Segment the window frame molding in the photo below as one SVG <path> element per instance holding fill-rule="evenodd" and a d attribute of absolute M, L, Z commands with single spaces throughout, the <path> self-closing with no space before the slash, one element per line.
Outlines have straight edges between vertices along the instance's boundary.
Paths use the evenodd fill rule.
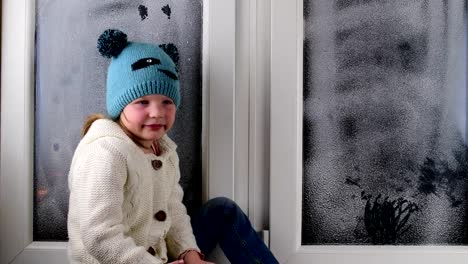
<path fill-rule="evenodd" d="M 302 181 L 302 128 L 303 40 L 303 0 L 284 1 L 280 0 L 271 0 L 271 109 L 270 116 L 275 117 L 271 119 L 270 145 L 271 149 L 270 156 L 270 216 L 270 245 L 273 252 L 280 262 L 290 264 L 327 263 L 372 264 L 418 263 L 433 264 L 443 263 L 460 264 L 465 263 L 468 258 L 468 246 L 361 246 L 327 245 L 305 246 L 301 245 Z"/>

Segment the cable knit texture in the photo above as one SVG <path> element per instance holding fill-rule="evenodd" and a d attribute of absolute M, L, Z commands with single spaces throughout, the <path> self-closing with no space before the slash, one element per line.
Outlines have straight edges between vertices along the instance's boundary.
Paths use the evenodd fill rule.
<path fill-rule="evenodd" d="M 175 259 L 186 250 L 197 247 L 185 206 L 182 203 L 183 191 L 178 182 L 180 178 L 179 163 L 175 143 L 165 135 L 159 142 L 163 153 L 159 156 L 144 153 L 123 131 L 118 124 L 110 120 L 101 119 L 94 122 L 86 135 L 79 144 L 74 154 L 68 179 L 70 192 L 68 223 L 69 241 L 69 258 L 71 263 L 135 263 L 156 264 L 167 263 L 168 257 Z M 152 163 L 155 159 L 162 162 L 162 166 L 158 169 L 153 168 Z M 157 255 L 153 256 L 146 251 L 152 246 Z M 156 213 L 163 211 L 165 217 L 156 217 Z"/>

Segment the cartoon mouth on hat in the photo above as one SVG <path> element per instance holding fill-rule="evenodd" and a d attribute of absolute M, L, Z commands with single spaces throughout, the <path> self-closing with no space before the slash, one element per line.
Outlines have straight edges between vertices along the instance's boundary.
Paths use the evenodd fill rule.
<path fill-rule="evenodd" d="M 156 65 L 161 64 L 160 60 L 155 58 L 144 58 L 137 61 L 131 65 L 132 71 L 134 71 L 142 69 L 148 67 L 152 65 Z M 168 77 L 174 80 L 178 80 L 178 78 L 176 74 L 168 70 L 162 69 L 158 69 L 158 71 L 163 73 Z"/>
<path fill-rule="evenodd" d="M 178 80 L 178 79 L 177 75 L 168 70 L 162 69 L 158 69 L 158 71 L 163 73 L 168 77 L 174 80 Z"/>

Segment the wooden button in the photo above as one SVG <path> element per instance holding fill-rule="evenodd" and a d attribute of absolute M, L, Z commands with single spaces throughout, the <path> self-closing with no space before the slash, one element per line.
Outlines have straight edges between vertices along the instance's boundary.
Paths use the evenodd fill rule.
<path fill-rule="evenodd" d="M 162 166 L 162 161 L 158 160 L 152 160 L 152 166 L 155 170 L 159 170 Z"/>
<path fill-rule="evenodd" d="M 161 210 L 162 211 L 158 211 L 154 216 L 156 220 L 161 221 L 165 221 L 166 219 L 166 214 L 165 212 Z"/>

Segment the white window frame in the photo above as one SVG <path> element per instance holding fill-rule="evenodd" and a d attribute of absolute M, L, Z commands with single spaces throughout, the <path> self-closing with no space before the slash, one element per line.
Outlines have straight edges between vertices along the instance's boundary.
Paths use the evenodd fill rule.
<path fill-rule="evenodd" d="M 468 263 L 468 247 L 462 246 L 301 246 L 302 163 L 302 107 L 303 23 L 303 0 L 272 0 L 271 39 L 271 163 L 270 230 L 270 247 L 281 263 L 295 264 L 324 263 L 372 264 L 421 263 L 428 264 L 451 263 Z"/>
<path fill-rule="evenodd" d="M 0 263 L 67 263 L 67 242 L 33 242 L 33 192 L 34 70 L 35 0 L 2 0 L 1 85 L 1 117 L 0 134 L 1 138 L 0 157 Z M 236 78 L 242 65 L 236 64 L 236 56 L 239 57 L 239 37 L 236 33 L 237 23 L 242 20 L 236 17 L 236 0 L 204 0 L 203 5 L 203 87 L 203 156 L 202 177 L 203 185 L 202 196 L 203 200 L 218 196 L 225 196 L 235 200 L 247 211 L 248 200 L 248 175 L 238 175 L 240 171 L 249 171 L 245 169 L 238 169 L 248 166 L 248 156 L 239 155 L 239 151 L 248 154 L 249 121 L 242 109 L 249 109 L 249 101 L 245 99 L 249 92 L 249 86 L 239 87 L 244 82 L 249 83 L 249 76 L 243 76 L 240 83 L 236 83 Z M 248 56 L 248 52 L 243 55 Z"/>

